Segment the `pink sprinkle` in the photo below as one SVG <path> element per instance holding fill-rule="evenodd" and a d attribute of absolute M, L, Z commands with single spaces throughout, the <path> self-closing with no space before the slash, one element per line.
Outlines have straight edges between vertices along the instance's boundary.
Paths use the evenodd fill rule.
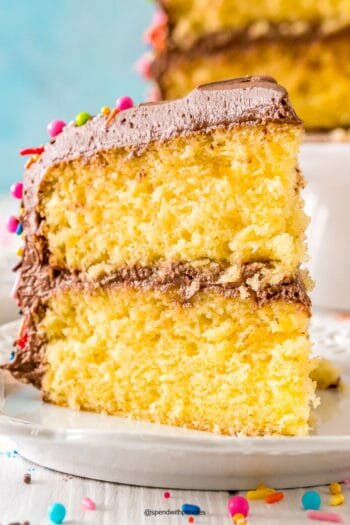
<path fill-rule="evenodd" d="M 10 188 L 10 193 L 14 198 L 18 199 L 22 199 L 23 191 L 23 184 L 22 182 L 19 182 L 12 184 Z"/>
<path fill-rule="evenodd" d="M 6 225 L 7 231 L 11 233 L 15 233 L 17 229 L 19 222 L 16 216 L 9 216 L 6 220 Z"/>
<path fill-rule="evenodd" d="M 50 137 L 55 137 L 62 132 L 63 128 L 67 125 L 66 124 L 64 121 L 58 120 L 54 120 L 48 123 L 47 130 Z"/>
<path fill-rule="evenodd" d="M 350 479 L 346 479 L 343 481 L 344 485 L 350 486 Z"/>
<path fill-rule="evenodd" d="M 232 517 L 236 514 L 241 514 L 246 517 L 248 516 L 249 512 L 249 504 L 247 500 L 247 499 L 242 496 L 233 496 L 229 499 L 228 504 L 228 510 L 231 517 Z"/>
<path fill-rule="evenodd" d="M 157 10 L 154 14 L 152 24 L 156 26 L 157 25 L 164 25 L 166 24 L 168 19 L 166 14 L 165 12 L 161 10 Z"/>
<path fill-rule="evenodd" d="M 151 77 L 151 60 L 148 54 L 141 56 L 136 63 L 135 66 L 136 71 L 144 78 L 146 79 L 150 79 Z"/>
<path fill-rule="evenodd" d="M 343 517 L 340 515 L 335 513 L 331 513 L 315 510 L 309 510 L 306 514 L 307 518 L 312 520 L 328 522 L 337 523 L 344 523 Z"/>
<path fill-rule="evenodd" d="M 134 103 L 131 97 L 127 96 L 122 96 L 118 98 L 116 102 L 116 107 L 120 110 L 122 111 L 133 107 Z"/>
<path fill-rule="evenodd" d="M 83 509 L 90 510 L 92 511 L 96 509 L 96 505 L 94 501 L 93 501 L 88 497 L 84 497 L 82 503 L 82 505 Z"/>
<path fill-rule="evenodd" d="M 166 499 L 169 499 L 171 495 L 170 496 L 170 492 L 166 491 L 163 493 L 163 497 Z"/>

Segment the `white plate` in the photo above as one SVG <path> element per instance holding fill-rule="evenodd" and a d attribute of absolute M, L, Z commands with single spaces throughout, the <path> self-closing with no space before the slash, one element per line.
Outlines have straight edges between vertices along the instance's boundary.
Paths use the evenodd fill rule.
<path fill-rule="evenodd" d="M 304 143 L 301 148 L 300 162 L 307 184 L 304 194 L 306 203 L 307 212 L 311 219 L 308 235 L 309 252 L 311 257 L 310 268 L 311 274 L 316 283 L 312 298 L 315 305 L 322 307 L 350 310 L 350 285 L 349 272 L 350 250 L 350 216 L 349 212 L 350 192 L 350 143 L 327 143 Z"/>
<path fill-rule="evenodd" d="M 0 431 L 13 438 L 21 455 L 44 466 L 71 474 L 102 480 L 140 485 L 213 490 L 244 489 L 254 487 L 262 480 L 269 485 L 283 488 L 323 484 L 350 477 L 350 398 L 345 392 L 329 391 L 322 393 L 322 405 L 317 411 L 317 429 L 312 436 L 301 438 L 238 438 L 147 423 L 89 413 L 77 412 L 43 403 L 38 392 L 34 388 L 17 383 L 6 373 L 2 373 Z M 318 354 L 328 357 L 343 368 L 345 382 L 350 380 L 350 320 L 341 320 L 330 314 L 318 314 L 314 317 L 312 330 Z M 0 327 L 0 351 L 2 359 L 10 353 L 12 340 L 17 330 L 17 322 Z"/>

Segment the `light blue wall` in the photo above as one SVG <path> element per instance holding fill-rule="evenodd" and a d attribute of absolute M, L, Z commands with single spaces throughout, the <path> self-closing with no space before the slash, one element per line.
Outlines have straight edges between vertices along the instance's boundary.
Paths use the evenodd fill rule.
<path fill-rule="evenodd" d="M 51 120 L 57 118 L 69 121 L 81 110 L 96 114 L 103 105 L 113 105 L 116 98 L 123 94 L 129 94 L 138 102 L 143 99 L 147 86 L 133 70 L 134 63 L 144 49 L 142 38 L 143 31 L 150 21 L 153 7 L 148 0 L 0 0 L 0 192 L 7 191 L 10 184 L 22 178 L 23 158 L 19 157 L 18 150 L 24 147 L 39 145 L 47 140 L 46 125 Z"/>

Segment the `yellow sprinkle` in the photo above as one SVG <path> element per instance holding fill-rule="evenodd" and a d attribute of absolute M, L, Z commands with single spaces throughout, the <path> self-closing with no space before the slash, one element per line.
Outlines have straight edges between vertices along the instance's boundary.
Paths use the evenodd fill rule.
<path fill-rule="evenodd" d="M 16 252 L 15 252 L 18 257 L 21 257 L 23 254 L 23 247 L 21 246 L 17 248 Z"/>
<path fill-rule="evenodd" d="M 19 211 L 19 215 L 20 217 L 23 216 L 24 212 L 24 207 L 21 207 Z"/>
<path fill-rule="evenodd" d="M 101 114 L 105 116 L 109 115 L 109 114 L 111 110 L 110 111 L 110 107 L 106 106 L 103 106 L 101 109 Z"/>
<path fill-rule="evenodd" d="M 237 513 L 232 517 L 233 525 L 246 525 L 246 520 L 243 514 L 239 513 Z"/>
<path fill-rule="evenodd" d="M 250 500 L 263 499 L 267 496 L 277 491 L 274 489 L 266 487 L 265 488 L 261 488 L 256 490 L 248 491 L 246 495 L 247 499 Z"/>
<path fill-rule="evenodd" d="M 36 154 L 29 158 L 25 165 L 25 169 L 31 168 L 29 167 L 39 159 L 40 155 Z"/>
<path fill-rule="evenodd" d="M 332 506 L 336 506 L 341 505 L 344 503 L 345 499 L 344 494 L 340 493 L 338 494 L 332 495 L 330 498 L 330 505 Z"/>
<path fill-rule="evenodd" d="M 329 489 L 330 493 L 334 495 L 340 494 L 342 492 L 342 488 L 340 484 L 336 482 L 330 484 Z"/>
<path fill-rule="evenodd" d="M 105 123 L 105 127 L 108 128 L 112 123 L 115 118 L 120 111 L 120 109 L 116 107 L 110 112 L 110 113 L 107 118 L 106 122 Z"/>

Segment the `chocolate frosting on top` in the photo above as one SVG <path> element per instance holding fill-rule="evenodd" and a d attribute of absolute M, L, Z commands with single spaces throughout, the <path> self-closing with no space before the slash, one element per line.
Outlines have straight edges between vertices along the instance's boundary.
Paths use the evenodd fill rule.
<path fill-rule="evenodd" d="M 239 124 L 276 122 L 300 125 L 301 123 L 290 103 L 286 90 L 270 77 L 250 76 L 199 86 L 186 97 L 167 102 L 146 103 L 119 113 L 110 125 L 106 128 L 106 116 L 98 116 L 90 120 L 83 127 L 69 126 L 45 147 L 45 151 L 40 158 L 28 171 L 34 175 L 38 172 L 42 173 L 51 165 L 83 156 L 88 157 L 99 151 L 125 147 L 136 151 L 141 150 L 149 143 L 155 141 L 165 141 L 174 137 L 222 127 L 229 127 Z"/>

